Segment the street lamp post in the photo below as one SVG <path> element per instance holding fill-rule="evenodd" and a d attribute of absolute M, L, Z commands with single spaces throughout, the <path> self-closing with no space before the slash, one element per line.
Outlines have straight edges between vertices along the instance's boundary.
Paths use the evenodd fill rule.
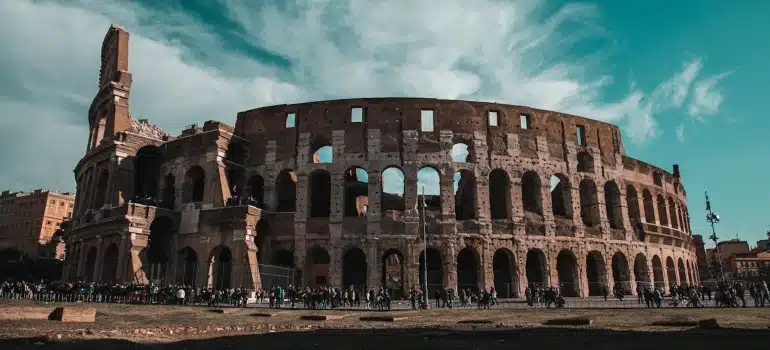
<path fill-rule="evenodd" d="M 710 223 L 712 231 L 710 238 L 715 244 L 715 249 L 714 251 L 716 263 L 719 269 L 719 279 L 724 281 L 724 273 L 723 266 L 719 252 L 718 243 L 718 238 L 715 232 L 715 224 L 719 223 L 720 219 L 719 215 L 713 212 L 711 206 L 710 200 L 707 191 L 705 191 L 706 207 L 707 212 L 706 216 L 706 220 Z"/>
<path fill-rule="evenodd" d="M 425 308 L 429 309 L 430 306 L 428 288 L 428 279 L 427 275 L 428 271 L 427 264 L 427 233 L 426 226 L 425 209 L 426 205 L 425 201 L 424 186 L 422 186 L 422 193 L 420 196 L 420 206 L 422 226 L 423 250 L 423 278 L 422 282 L 424 287 L 423 289 L 425 294 Z"/>

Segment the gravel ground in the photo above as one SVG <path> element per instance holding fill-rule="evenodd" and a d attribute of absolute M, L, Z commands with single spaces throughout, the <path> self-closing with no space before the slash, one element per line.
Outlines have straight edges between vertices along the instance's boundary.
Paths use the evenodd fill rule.
<path fill-rule="evenodd" d="M 0 349 L 34 348 L 51 349 L 141 349 L 145 348 L 194 349 L 258 348 L 269 349 L 490 349 L 524 347 L 535 350 L 568 345 L 571 349 L 647 349 L 673 346 L 678 349 L 722 349 L 740 344 L 741 350 L 767 348 L 770 343 L 770 311 L 766 309 L 587 309 L 583 310 L 571 309 L 501 309 L 483 310 L 469 309 L 379 312 L 367 311 L 327 311 L 243 309 L 228 309 L 222 314 L 207 308 L 191 307 L 121 305 L 98 304 L 89 306 L 97 307 L 97 321 L 89 324 L 69 324 L 52 321 L 20 319 L 45 307 L 52 309 L 55 305 L 16 302 L 0 304 Z M 696 320 L 715 317 L 723 329 L 709 330 L 650 326 L 653 321 Z M 591 326 L 559 328 L 541 326 L 547 319 L 588 316 L 594 322 Z M 369 315 L 406 317 L 396 322 L 360 321 L 360 317 Z M 301 316 L 312 314 L 345 316 L 338 320 L 318 321 L 299 320 Z M 256 314 L 275 311 L 271 318 Z M 475 325 L 460 323 L 469 321 L 485 322 Z"/>

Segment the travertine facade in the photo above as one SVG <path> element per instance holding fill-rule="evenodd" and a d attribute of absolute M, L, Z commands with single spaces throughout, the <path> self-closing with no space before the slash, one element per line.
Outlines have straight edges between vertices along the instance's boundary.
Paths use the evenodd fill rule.
<path fill-rule="evenodd" d="M 92 134 L 87 153 L 75 170 L 79 190 L 72 234 L 67 240 L 71 253 L 70 274 L 98 280 L 145 281 L 149 278 L 199 284 L 260 286 L 258 263 L 298 267 L 306 284 L 377 287 L 383 284 L 401 290 L 420 283 L 423 228 L 427 237 L 428 286 L 496 287 L 502 296 L 523 296 L 524 287 L 531 284 L 558 284 L 567 296 L 596 295 L 603 285 L 623 284 L 631 291 L 636 283 L 697 283 L 697 272 L 684 191 L 676 165 L 671 173 L 626 156 L 617 126 L 570 115 L 524 107 L 479 102 L 410 98 L 352 99 L 266 107 L 239 113 L 235 127 L 212 121 L 185 130 L 180 137 L 170 137 L 147 122 L 131 120 L 127 108 L 132 75 L 128 74 L 127 32 L 113 26 L 105 39 L 100 91 L 90 111 Z M 423 227 L 418 202 L 418 171 L 437 174 L 439 194 L 427 193 Z M 158 199 L 158 203 L 138 204 L 133 198 L 142 193 Z M 468 150 L 465 159 L 453 159 L 453 149 Z M 232 196 L 251 197 L 249 202 L 234 203 Z"/>
<path fill-rule="evenodd" d="M 0 195 L 0 249 L 11 249 L 21 252 L 29 257 L 64 258 L 64 247 L 60 245 L 58 241 L 52 242 L 54 235 L 62 223 L 69 219 L 72 214 L 75 195 L 71 193 L 62 193 L 45 189 L 37 189 L 30 192 L 19 192 L 3 191 Z"/>

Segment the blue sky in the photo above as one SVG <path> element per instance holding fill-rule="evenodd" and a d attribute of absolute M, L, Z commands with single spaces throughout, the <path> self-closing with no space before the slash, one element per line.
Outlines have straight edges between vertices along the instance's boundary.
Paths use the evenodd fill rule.
<path fill-rule="evenodd" d="M 110 23 L 119 23 L 132 33 L 130 68 L 135 77 L 131 100 L 134 117 L 149 118 L 171 134 L 178 134 L 186 125 L 211 119 L 234 122 L 236 112 L 265 105 L 344 97 L 412 96 L 488 100 L 569 112 L 621 125 L 628 154 L 670 170 L 673 163 L 680 164 L 694 231 L 706 231 L 703 191 L 707 189 L 722 220 L 717 229 L 722 238 L 760 239 L 770 226 L 768 211 L 769 186 L 757 180 L 770 171 L 767 153 L 770 143 L 764 136 L 770 124 L 764 114 L 770 107 L 765 88 L 770 72 L 765 66 L 770 50 L 763 33 L 770 32 L 770 2 L 745 0 L 739 6 L 717 1 L 597 1 L 593 2 L 476 0 L 398 0 L 385 2 L 360 0 L 264 1 L 208 0 L 197 1 L 126 1 L 106 0 L 40 1 L 0 0 L 0 133 L 1 188 L 24 190 L 42 187 L 73 191 L 72 169 L 85 150 L 88 106 L 96 91 L 101 40 Z"/>

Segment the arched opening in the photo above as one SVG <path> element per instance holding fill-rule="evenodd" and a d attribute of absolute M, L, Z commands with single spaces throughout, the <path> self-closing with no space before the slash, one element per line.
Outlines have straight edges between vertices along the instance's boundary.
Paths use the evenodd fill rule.
<path fill-rule="evenodd" d="M 677 284 L 677 279 L 674 261 L 671 257 L 667 257 L 669 258 L 666 258 L 666 270 L 668 282 L 668 288 L 670 288 L 675 285 Z"/>
<path fill-rule="evenodd" d="M 607 274 L 605 262 L 600 252 L 596 251 L 590 251 L 586 258 L 586 273 L 588 282 L 589 296 L 601 296 L 604 288 L 607 287 Z"/>
<path fill-rule="evenodd" d="M 593 158 L 589 153 L 584 151 L 577 154 L 577 163 L 576 170 L 579 172 L 588 172 L 590 173 L 594 171 L 594 162 Z"/>
<path fill-rule="evenodd" d="M 637 191 L 633 185 L 627 185 L 626 194 L 628 212 L 630 221 L 632 225 L 640 222 L 641 215 L 639 205 L 639 201 Z"/>
<path fill-rule="evenodd" d="M 427 280 L 429 297 L 435 294 L 436 290 L 443 287 L 443 260 L 439 251 L 434 248 L 428 248 L 425 256 L 424 257 L 425 251 L 421 252 L 419 259 L 419 276 L 420 280 L 419 284 L 422 285 L 425 280 L 425 258 L 427 261 Z"/>
<path fill-rule="evenodd" d="M 669 197 L 668 202 L 669 215 L 670 219 L 671 227 L 675 229 L 678 229 L 677 214 L 677 208 L 675 203 L 671 197 Z"/>
<path fill-rule="evenodd" d="M 491 219 L 495 220 L 500 219 L 507 219 L 511 218 L 511 186 L 509 177 L 506 171 L 501 169 L 493 169 L 489 175 L 489 195 Z"/>
<path fill-rule="evenodd" d="M 134 165 L 134 197 L 148 197 L 157 198 L 159 179 L 161 175 L 161 168 L 163 161 L 163 153 L 159 147 L 150 145 L 140 148 L 136 153 Z"/>
<path fill-rule="evenodd" d="M 242 141 L 236 140 L 231 140 L 226 151 L 224 163 L 226 167 L 226 176 L 228 183 L 228 187 L 231 191 L 232 196 L 240 197 L 244 195 L 243 190 L 243 181 L 245 176 L 247 157 L 248 159 L 248 150 L 246 146 Z"/>
<path fill-rule="evenodd" d="M 172 250 L 174 235 L 174 225 L 172 219 L 166 216 L 161 216 L 154 219 L 150 226 L 150 233 L 148 239 L 148 245 L 146 249 L 146 266 L 144 266 L 145 273 L 149 280 L 159 284 L 165 283 L 166 275 L 170 261 L 170 255 Z"/>
<path fill-rule="evenodd" d="M 654 208 L 654 202 L 651 194 L 646 188 L 643 192 L 643 200 L 644 208 L 645 222 L 655 224 L 656 222 L 656 218 Z"/>
<path fill-rule="evenodd" d="M 423 195 L 426 206 L 426 210 L 441 212 L 440 180 L 440 176 L 438 171 L 431 167 L 422 167 L 417 174 L 417 189 L 418 195 Z"/>
<path fill-rule="evenodd" d="M 294 212 L 296 209 L 296 186 L 297 178 L 295 173 L 291 170 L 285 169 L 280 172 L 277 177 L 275 190 L 276 196 L 276 212 Z"/>
<path fill-rule="evenodd" d="M 386 251 L 382 258 L 382 271 L 381 275 L 382 279 L 382 285 L 389 291 L 391 296 L 395 298 L 407 296 L 405 294 L 406 289 L 404 276 L 406 275 L 405 266 L 403 258 L 403 255 L 399 250 L 391 249 Z"/>
<path fill-rule="evenodd" d="M 346 217 L 366 216 L 368 207 L 368 174 L 365 169 L 357 167 L 353 167 L 346 170 L 344 177 L 345 184 L 344 185 L 344 208 L 343 212 Z"/>
<path fill-rule="evenodd" d="M 455 212 L 457 220 L 470 220 L 476 218 L 476 182 L 474 174 L 468 170 L 461 170 L 455 174 L 455 178 L 459 177 L 456 182 L 455 189 Z"/>
<path fill-rule="evenodd" d="M 104 205 L 107 200 L 106 195 L 107 197 L 107 192 L 109 176 L 109 171 L 105 169 L 100 172 L 98 179 L 96 193 L 94 201 L 94 209 L 99 209 L 104 206 Z"/>
<path fill-rule="evenodd" d="M 562 249 L 557 256 L 557 263 L 556 267 L 559 281 L 559 289 L 562 295 L 566 297 L 580 297 L 580 288 L 579 283 L 580 279 L 577 260 L 572 251 L 568 249 Z"/>
<path fill-rule="evenodd" d="M 473 156 L 471 151 L 472 149 L 470 145 L 472 143 L 465 141 L 454 144 L 451 150 L 451 155 L 453 163 L 454 162 L 464 163 L 469 162 L 473 162 Z"/>
<path fill-rule="evenodd" d="M 176 275 L 177 283 L 186 286 L 195 286 L 198 266 L 198 259 L 196 251 L 190 247 L 183 247 L 177 254 L 177 262 L 178 260 Z"/>
<path fill-rule="evenodd" d="M 108 246 L 103 255 L 102 272 L 101 279 L 101 283 L 111 284 L 116 283 L 116 279 L 118 271 L 118 261 L 119 253 L 118 246 L 113 243 Z"/>
<path fill-rule="evenodd" d="M 662 177 L 660 173 L 658 172 L 653 172 L 653 183 L 658 186 L 662 186 Z"/>
<path fill-rule="evenodd" d="M 259 208 L 265 208 L 264 197 L 264 180 L 262 176 L 255 174 L 249 180 L 249 204 L 255 206 Z"/>
<path fill-rule="evenodd" d="M 604 188 L 605 206 L 610 226 L 613 229 L 623 229 L 622 201 L 621 200 L 621 194 L 618 185 L 613 181 L 609 181 L 605 183 Z"/>
<path fill-rule="evenodd" d="M 85 264 L 84 269 L 84 277 L 83 275 L 85 281 L 93 281 L 94 277 L 97 260 L 97 247 L 90 247 L 87 252 Z"/>
<path fill-rule="evenodd" d="M 692 263 L 688 261 L 687 263 L 688 267 L 688 275 L 691 285 L 697 285 L 697 281 L 695 276 L 697 276 L 697 272 L 695 269 L 695 265 Z"/>
<path fill-rule="evenodd" d="M 311 218 L 324 217 L 329 217 L 331 208 L 331 176 L 326 170 L 318 169 L 312 172 L 309 177 L 309 213 Z"/>
<path fill-rule="evenodd" d="M 231 288 L 233 286 L 231 282 L 232 272 L 233 258 L 231 250 L 227 247 L 223 246 L 218 246 L 212 250 L 211 259 L 211 273 L 210 273 L 212 280 L 210 284 L 217 290 L 222 290 Z"/>
<path fill-rule="evenodd" d="M 175 179 L 174 175 L 169 173 L 165 176 L 164 180 L 163 195 L 162 202 L 162 206 L 167 209 L 173 209 L 175 204 L 175 198 L 176 192 L 175 183 Z"/>
<path fill-rule="evenodd" d="M 382 180 L 381 205 L 383 216 L 387 210 L 394 210 L 401 211 L 405 210 L 404 189 L 404 183 L 405 179 L 404 174 L 399 168 L 393 167 L 387 167 L 382 173 Z"/>
<path fill-rule="evenodd" d="M 513 253 L 509 250 L 505 248 L 501 248 L 496 250 L 493 256 L 493 270 L 494 286 L 499 298 L 517 298 L 519 289 L 517 268 L 515 264 L 515 259 Z"/>
<path fill-rule="evenodd" d="M 542 215 L 541 186 L 540 176 L 535 171 L 527 171 L 522 175 L 521 182 L 522 190 L 523 208 L 525 212 L 530 212 Z"/>
<path fill-rule="evenodd" d="M 323 145 L 319 145 L 319 146 L 311 148 L 311 157 L 312 163 L 319 164 L 329 164 L 333 163 L 333 149 L 329 144 Z"/>
<path fill-rule="evenodd" d="M 205 185 L 206 178 L 205 172 L 201 166 L 194 166 L 188 170 L 185 175 L 184 192 L 184 203 L 197 202 L 202 202 L 204 197 Z"/>
<path fill-rule="evenodd" d="M 367 261 L 365 253 L 359 248 L 351 248 L 345 253 L 343 257 L 342 280 L 343 288 L 351 288 L 351 287 L 360 292 L 367 290 Z"/>
<path fill-rule="evenodd" d="M 272 265 L 285 267 L 288 268 L 294 268 L 294 254 L 292 251 L 285 249 L 279 249 L 274 251 L 271 257 L 270 262 Z"/>
<path fill-rule="evenodd" d="M 307 254 L 307 267 L 306 271 L 308 271 L 307 278 L 307 285 L 315 287 L 328 285 L 330 257 L 328 253 L 325 249 L 318 246 L 313 246 Z"/>
<path fill-rule="evenodd" d="M 634 265 L 634 276 L 637 284 L 641 284 L 646 287 L 650 285 L 650 277 L 649 270 L 646 258 L 643 253 L 639 253 L 635 256 Z"/>
<path fill-rule="evenodd" d="M 569 179 L 563 174 L 553 174 L 550 179 L 550 189 L 553 215 L 556 216 L 568 218 L 572 218 L 573 213 L 572 202 L 571 185 Z"/>
<path fill-rule="evenodd" d="M 597 188 L 594 182 L 589 179 L 583 179 L 580 183 L 579 191 L 581 206 L 581 218 L 584 225 L 588 227 L 594 227 L 600 225 L 600 212 Z"/>
<path fill-rule="evenodd" d="M 457 277 L 458 289 L 467 289 L 476 292 L 479 288 L 479 266 L 478 257 L 476 251 L 470 247 L 465 247 L 457 254 Z"/>
<path fill-rule="evenodd" d="M 679 258 L 677 263 L 678 267 L 678 278 L 679 276 L 678 283 L 681 285 L 686 284 L 687 274 L 683 260 Z"/>
<path fill-rule="evenodd" d="M 625 255 L 621 252 L 616 252 L 612 258 L 612 269 L 613 279 L 616 286 L 621 286 L 625 294 L 632 294 L 632 291 L 630 277 L 630 271 L 628 261 Z"/>
<path fill-rule="evenodd" d="M 653 274 L 654 284 L 656 288 L 665 288 L 665 280 L 664 276 L 662 263 L 659 257 L 656 254 L 652 259 Z"/>
<path fill-rule="evenodd" d="M 659 222 L 660 226 L 668 226 L 667 208 L 665 199 L 662 195 L 658 195 L 656 199 L 657 199 L 657 206 L 659 217 Z"/>
<path fill-rule="evenodd" d="M 527 254 L 526 261 L 526 274 L 529 287 L 546 286 L 550 285 L 549 275 L 548 271 L 546 258 L 543 252 L 538 249 L 530 249 Z"/>

